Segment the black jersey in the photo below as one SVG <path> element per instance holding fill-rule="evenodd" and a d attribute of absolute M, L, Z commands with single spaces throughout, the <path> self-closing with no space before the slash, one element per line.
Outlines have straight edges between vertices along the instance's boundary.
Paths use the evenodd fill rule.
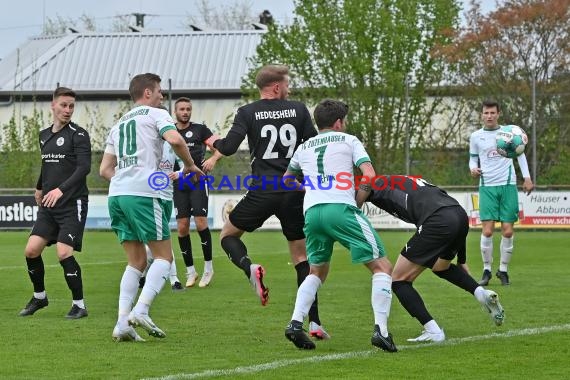
<path fill-rule="evenodd" d="M 297 147 L 303 142 L 317 134 L 306 106 L 302 102 L 277 99 L 262 99 L 238 108 L 231 128 L 226 138 L 218 140 L 214 143 L 214 147 L 221 153 L 227 156 L 234 153 L 247 135 L 251 160 L 252 176 L 252 182 L 249 188 L 270 191 L 285 191 L 279 187 L 279 180 L 285 172 L 292 156 Z"/>
<path fill-rule="evenodd" d="M 184 139 L 189 150 L 192 158 L 196 165 L 202 169 L 202 161 L 204 160 L 206 149 L 205 141 L 209 139 L 214 134 L 206 125 L 190 122 L 188 127 L 184 129 L 177 129 L 178 131 Z"/>
<path fill-rule="evenodd" d="M 79 199 L 87 200 L 88 190 L 86 182 L 86 177 L 91 168 L 91 144 L 89 135 L 86 130 L 73 123 L 69 123 L 54 134 L 51 127 L 40 131 L 39 139 L 42 161 L 40 176 L 36 188 L 42 191 L 44 195 L 55 188 L 59 188 L 63 194 L 56 204 L 56 207 L 63 207 Z"/>
<path fill-rule="evenodd" d="M 437 210 L 443 207 L 452 206 L 460 206 L 457 201 L 443 190 L 436 186 L 420 178 L 413 178 L 401 175 L 389 175 L 387 176 L 382 176 L 376 181 L 371 194 L 367 200 L 382 209 L 396 217 L 406 222 L 414 224 L 419 227 L 430 216 Z"/>

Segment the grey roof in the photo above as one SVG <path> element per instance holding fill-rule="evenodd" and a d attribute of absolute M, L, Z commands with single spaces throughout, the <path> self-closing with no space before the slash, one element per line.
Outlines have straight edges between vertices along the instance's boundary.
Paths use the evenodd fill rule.
<path fill-rule="evenodd" d="M 0 94 L 29 93 L 51 93 L 58 84 L 74 89 L 77 93 L 98 94 L 127 93 L 130 78 L 138 73 L 152 72 L 162 76 L 162 87 L 167 89 L 169 77 L 174 91 L 222 93 L 239 92 L 242 78 L 250 69 L 247 59 L 255 55 L 255 51 L 265 31 L 261 30 L 230 31 L 169 33 L 75 33 L 54 37 L 40 37 L 32 38 L 0 62 Z"/>

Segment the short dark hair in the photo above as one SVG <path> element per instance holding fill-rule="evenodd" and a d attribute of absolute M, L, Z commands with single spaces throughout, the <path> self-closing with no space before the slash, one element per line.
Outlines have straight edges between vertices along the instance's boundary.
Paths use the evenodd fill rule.
<path fill-rule="evenodd" d="M 176 105 L 181 102 L 186 102 L 192 104 L 191 100 L 187 97 L 181 97 L 177 99 L 174 104 L 176 109 Z"/>
<path fill-rule="evenodd" d="M 284 80 L 285 76 L 289 75 L 289 70 L 288 66 L 284 65 L 273 65 L 267 65 L 262 67 L 256 75 L 255 82 L 258 88 L 262 89 L 270 85 L 275 82 L 279 82 Z"/>
<path fill-rule="evenodd" d="M 53 101 L 61 96 L 68 96 L 74 98 L 76 98 L 76 94 L 72 89 L 65 87 L 58 87 L 54 90 L 53 97 Z"/>
<path fill-rule="evenodd" d="M 482 102 L 482 109 L 485 108 L 489 108 L 496 107 L 498 112 L 500 112 L 500 106 L 498 101 L 491 99 L 487 99 Z"/>
<path fill-rule="evenodd" d="M 341 101 L 329 99 L 325 99 L 320 102 L 316 107 L 313 114 L 316 123 L 318 128 L 321 129 L 332 127 L 336 120 L 344 120 L 344 119 L 348 113 L 349 108 L 348 105 Z"/>
<path fill-rule="evenodd" d="M 145 89 L 153 89 L 161 83 L 161 78 L 157 74 L 149 73 L 139 74 L 133 77 L 130 82 L 129 88 L 129 92 L 132 99 L 135 102 L 143 97 Z"/>

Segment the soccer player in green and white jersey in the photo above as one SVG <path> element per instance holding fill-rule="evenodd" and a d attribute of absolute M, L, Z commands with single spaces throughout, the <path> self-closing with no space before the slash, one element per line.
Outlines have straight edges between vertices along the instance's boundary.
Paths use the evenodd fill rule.
<path fill-rule="evenodd" d="M 469 165 L 471 176 L 479 179 L 479 201 L 480 219 L 482 223 L 482 232 L 480 244 L 484 270 L 479 284 L 483 286 L 487 285 L 492 276 L 493 248 L 493 237 L 494 225 L 496 221 L 501 222 L 500 264 L 496 275 L 503 285 L 509 285 L 508 267 L 513 250 L 513 240 L 514 224 L 518 219 L 518 194 L 516 182 L 516 175 L 513 160 L 502 156 L 497 152 L 496 143 L 496 135 L 500 128 L 498 121 L 500 110 L 499 104 L 495 101 L 487 100 L 482 103 L 482 118 L 484 126 L 470 135 L 470 158 Z M 531 179 L 525 154 L 523 153 L 517 159 L 524 179 L 523 190 L 528 196 L 535 186 Z"/>
<path fill-rule="evenodd" d="M 350 251 L 352 262 L 364 264 L 372 273 L 372 294 L 371 299 L 375 323 L 372 339 L 372 345 L 394 353 L 397 349 L 388 330 L 387 321 L 391 306 L 391 278 L 392 266 L 385 253 L 383 244 L 367 218 L 359 208 L 370 194 L 372 179 L 375 175 L 375 171 L 361 142 L 354 136 L 345 133 L 348 106 L 340 101 L 324 100 L 315 107 L 314 116 L 320 134 L 309 139 L 298 147 L 293 156 L 284 177 L 285 183 L 300 185 L 294 180 L 294 175 L 303 174 L 306 193 L 303 206 L 305 217 L 304 231 L 306 236 L 307 255 L 310 266 L 310 273 L 299 287 L 292 319 L 285 331 L 285 337 L 301 349 L 314 349 L 315 345 L 302 329 L 303 322 L 319 288 L 324 282 L 328 274 L 334 242 L 339 242 Z M 368 181 L 355 192 L 353 181 L 353 166 L 357 166 Z M 338 181 L 341 176 L 349 181 Z"/>
<path fill-rule="evenodd" d="M 172 118 L 167 111 L 158 108 L 163 98 L 160 87 L 160 78 L 157 74 L 147 73 L 134 76 L 130 82 L 129 91 L 136 106 L 120 118 L 117 124 L 112 127 L 107 139 L 105 151 L 100 168 L 100 175 L 110 181 L 108 204 L 112 227 L 125 251 L 128 261 L 120 286 L 118 320 L 112 335 L 116 341 L 142 340 L 131 326 L 140 326 L 153 336 L 161 338 L 165 337 L 164 331 L 157 327 L 149 316 L 149 308 L 155 297 L 161 290 L 168 275 L 172 260 L 172 250 L 168 223 L 171 213 L 171 201 L 153 187 L 153 180 L 156 176 L 162 155 L 164 139 L 169 143 L 185 165 L 184 173 L 193 173 L 204 174 L 194 163 L 182 138 L 176 130 Z M 138 289 L 139 279 L 147 263 L 144 243 L 149 245 L 155 259 L 148 272 L 146 281 L 134 309 L 132 305 Z"/>

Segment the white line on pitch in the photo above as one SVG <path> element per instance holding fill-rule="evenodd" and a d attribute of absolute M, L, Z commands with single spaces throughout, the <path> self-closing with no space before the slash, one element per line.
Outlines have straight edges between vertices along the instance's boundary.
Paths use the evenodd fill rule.
<path fill-rule="evenodd" d="M 283 367 L 309 363 L 314 363 L 355 358 L 361 358 L 377 354 L 379 350 L 375 350 L 358 351 L 318 356 L 313 356 L 305 358 L 280 360 L 267 363 L 230 369 L 209 370 L 193 373 L 183 373 L 152 378 L 146 378 L 142 380 L 176 380 L 218 376 L 229 376 L 241 374 L 251 374 Z M 451 346 L 464 343 L 491 339 L 496 338 L 507 338 L 517 336 L 521 336 L 536 335 L 550 332 L 570 330 L 570 324 L 558 325 L 507 331 L 503 333 L 495 333 L 483 335 L 459 338 L 452 338 L 440 343 L 433 343 L 397 346 L 400 351 L 436 346 Z"/>

